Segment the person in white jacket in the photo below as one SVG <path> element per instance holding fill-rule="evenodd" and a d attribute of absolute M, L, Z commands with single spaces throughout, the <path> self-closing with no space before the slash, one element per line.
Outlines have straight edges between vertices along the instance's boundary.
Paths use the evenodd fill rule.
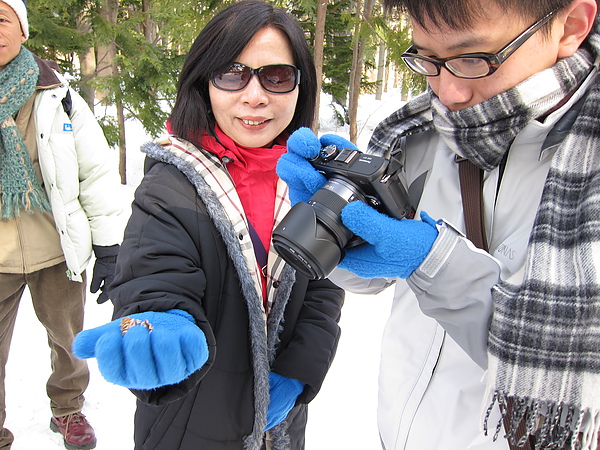
<path fill-rule="evenodd" d="M 124 210 L 118 197 L 119 179 L 114 160 L 102 131 L 86 103 L 48 63 L 36 57 L 22 45 L 29 34 L 25 1 L 19 0 L 0 1 L 0 348 L 0 448 L 9 449 L 15 437 L 5 427 L 5 369 L 19 303 L 26 286 L 30 291 L 36 315 L 46 329 L 51 353 L 52 372 L 46 385 L 52 413 L 50 428 L 64 437 L 65 446 L 70 449 L 95 448 L 95 432 L 81 412 L 89 379 L 87 363 L 72 356 L 71 347 L 74 337 L 83 327 L 86 281 L 85 270 L 94 252 L 96 259 L 91 287 L 92 293 L 101 290 L 97 302 L 108 300 L 106 288 L 114 276 L 114 266 L 124 227 Z"/>
<path fill-rule="evenodd" d="M 600 162 L 600 85 L 598 75 L 600 32 L 597 0 L 512 0 L 506 1 L 384 0 L 384 8 L 405 10 L 412 22 L 413 42 L 402 58 L 413 71 L 428 77 L 428 90 L 398 110 L 375 129 L 366 152 L 393 158 L 417 217 L 395 220 L 359 201 L 349 201 L 340 214 L 344 226 L 367 242 L 346 250 L 340 265 L 328 278 L 342 287 L 358 293 L 375 293 L 395 283 L 395 297 L 383 337 L 379 385 L 378 425 L 384 450 L 460 450 L 597 448 L 600 410 Z M 313 158 L 331 137 L 318 138 L 304 129 L 290 136 L 287 153 L 279 160 L 278 173 L 290 186 L 292 200 L 306 203 L 326 179 L 304 159 Z"/>

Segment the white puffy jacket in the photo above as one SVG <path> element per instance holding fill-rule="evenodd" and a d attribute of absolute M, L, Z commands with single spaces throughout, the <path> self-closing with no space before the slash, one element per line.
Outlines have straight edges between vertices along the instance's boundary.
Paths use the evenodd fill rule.
<path fill-rule="evenodd" d="M 119 177 L 114 158 L 101 129 L 88 105 L 74 90 L 70 90 L 65 79 L 55 73 L 62 84 L 37 92 L 33 108 L 39 162 L 46 192 L 50 201 L 53 215 L 68 269 L 68 277 L 75 281 L 83 281 L 81 276 L 92 256 L 92 244 L 100 246 L 110 246 L 121 242 L 125 223 Z M 69 118 L 62 103 L 69 90 L 72 104 Z"/>
<path fill-rule="evenodd" d="M 437 134 L 429 132 L 408 137 L 405 148 L 406 156 L 405 166 L 408 185 L 429 170 L 418 207 L 436 219 L 445 219 L 431 253 L 407 280 L 362 280 L 342 270 L 335 270 L 330 279 L 345 289 L 362 294 L 377 293 L 395 281 L 396 287 L 391 313 L 383 335 L 379 383 L 378 423 L 382 444 L 386 450 L 484 450 L 509 449 L 501 428 L 498 441 L 491 440 L 500 416 L 496 406 L 489 421 L 490 430 L 486 438 L 482 432 L 483 414 L 489 403 L 484 376 L 487 363 L 487 341 L 491 309 L 491 288 L 502 279 L 520 283 L 530 233 L 551 159 L 557 145 L 543 146 L 547 136 L 556 123 L 596 78 L 594 73 L 566 105 L 548 117 L 544 123 L 533 121 L 517 136 L 510 150 L 501 183 L 498 188 L 498 169 L 486 174 L 484 184 L 485 221 L 490 254 L 477 249 L 458 230 L 464 230 L 464 224 L 457 165 L 454 161 L 455 155 Z"/>

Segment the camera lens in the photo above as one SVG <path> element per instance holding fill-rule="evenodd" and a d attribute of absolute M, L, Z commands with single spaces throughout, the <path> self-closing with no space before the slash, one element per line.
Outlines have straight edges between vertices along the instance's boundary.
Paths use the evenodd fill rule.
<path fill-rule="evenodd" d="M 343 258 L 343 249 L 354 234 L 343 225 L 340 217 L 341 211 L 345 205 L 352 201 L 359 200 L 364 202 L 365 198 L 359 189 L 349 180 L 343 177 L 336 176 L 329 179 L 311 198 L 308 203 L 297 203 L 273 232 L 273 246 L 282 257 L 299 272 L 311 279 L 321 279 L 327 277 Z"/>
<path fill-rule="evenodd" d="M 311 279 L 321 279 L 327 276 L 339 262 L 342 257 L 342 249 L 338 246 L 335 236 L 325 227 L 321 224 L 317 218 L 316 210 L 306 203 L 299 203 L 294 206 L 275 230 L 273 234 L 273 246 L 285 261 L 305 276 Z"/>

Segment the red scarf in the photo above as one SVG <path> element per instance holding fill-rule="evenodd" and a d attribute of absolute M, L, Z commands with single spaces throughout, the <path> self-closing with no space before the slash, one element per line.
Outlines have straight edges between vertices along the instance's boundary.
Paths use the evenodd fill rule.
<path fill-rule="evenodd" d="M 200 142 L 202 148 L 216 155 L 222 160 L 226 158 L 230 160 L 226 165 L 227 170 L 232 178 L 246 216 L 258 235 L 267 253 L 269 252 L 272 231 L 274 224 L 274 210 L 278 178 L 275 168 L 278 160 L 282 154 L 286 152 L 285 136 L 276 139 L 276 143 L 269 148 L 252 148 L 239 146 L 216 125 L 214 130 L 216 137 L 205 134 Z M 263 301 L 266 308 L 267 298 L 267 289 L 266 276 L 262 275 Z M 170 123 L 167 121 L 167 132 L 172 133 Z"/>
<path fill-rule="evenodd" d="M 226 164 L 227 169 L 233 180 L 247 218 L 252 224 L 268 253 L 274 222 L 274 208 L 278 177 L 275 170 L 278 159 L 286 150 L 286 146 L 276 143 L 270 148 L 252 148 L 239 146 L 228 136 L 223 133 L 217 125 L 215 129 L 216 138 L 211 136 L 204 136 L 201 147 L 215 154 L 222 160 L 226 158 L 232 160 Z"/>
<path fill-rule="evenodd" d="M 277 162 L 282 154 L 286 152 L 286 135 L 279 136 L 271 147 L 253 148 L 240 146 L 215 125 L 215 137 L 205 133 L 201 141 L 202 148 L 215 154 L 222 160 L 227 157 L 230 161 L 226 165 L 227 170 L 232 178 L 247 219 L 256 231 L 267 253 L 269 252 L 272 231 L 274 224 L 274 210 L 278 178 L 275 170 Z M 266 279 L 263 275 L 263 299 L 266 303 Z M 167 121 L 167 131 L 172 134 L 171 123 Z"/>
<path fill-rule="evenodd" d="M 233 180 L 247 219 L 251 222 L 267 252 L 269 251 L 272 230 L 274 223 L 274 207 L 278 178 L 275 169 L 278 160 L 282 154 L 286 152 L 285 144 L 287 136 L 279 136 L 271 148 L 252 148 L 239 146 L 216 125 L 214 132 L 216 137 L 205 134 L 201 141 L 202 148 L 216 154 L 220 159 L 227 158 L 231 160 L 226 165 L 228 171 Z M 166 127 L 168 132 L 172 134 L 171 122 L 167 120 Z"/>

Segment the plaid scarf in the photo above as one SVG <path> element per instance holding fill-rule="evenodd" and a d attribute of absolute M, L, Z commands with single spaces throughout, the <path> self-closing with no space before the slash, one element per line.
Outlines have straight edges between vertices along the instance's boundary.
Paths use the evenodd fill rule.
<path fill-rule="evenodd" d="M 488 344 L 489 358 L 488 373 L 490 397 L 484 423 L 486 431 L 489 412 L 497 401 L 504 416 L 508 397 L 514 398 L 507 438 L 523 445 L 528 435 L 536 435 L 536 448 L 597 448 L 600 425 L 600 274 L 596 271 L 600 264 L 600 99 L 600 85 L 596 77 L 570 130 L 553 157 L 532 231 L 526 260 L 524 281 L 518 286 L 502 281 L 493 288 L 493 313 Z M 555 107 L 584 80 L 598 63 L 600 52 L 600 23 L 597 17 L 593 31 L 576 54 L 533 76 L 506 92 L 472 107 L 453 112 L 448 111 L 431 91 L 426 92 L 388 118 L 375 130 L 369 145 L 369 152 L 381 154 L 398 145 L 403 136 L 434 128 L 454 150 L 485 170 L 491 170 L 501 162 L 515 136 L 531 121 Z M 526 436 L 516 436 L 517 425 L 523 421 L 527 429 Z M 496 426 L 496 437 L 503 426 L 501 420 Z"/>
<path fill-rule="evenodd" d="M 577 442 L 585 449 L 596 449 L 600 430 L 600 276 L 598 272 L 600 249 L 600 86 L 597 77 L 573 126 L 553 157 L 532 231 L 523 284 L 517 285 L 502 282 L 493 289 L 493 315 L 488 346 L 490 381 L 494 394 L 490 407 L 497 401 L 504 412 L 507 396 L 515 399 L 508 436 L 518 439 L 515 429 L 524 419 L 528 434 L 537 435 L 537 448 L 561 448 L 570 441 L 574 449 Z"/>
<path fill-rule="evenodd" d="M 39 69 L 32 54 L 22 46 L 21 51 L 4 70 L 0 71 L 0 215 L 0 219 L 9 219 L 19 215 L 21 208 L 28 213 L 33 213 L 33 207 L 43 211 L 50 211 L 50 206 L 46 196 L 37 178 L 31 159 L 21 135 L 16 125 L 14 118 L 24 103 L 30 98 L 34 91 L 38 80 Z"/>

